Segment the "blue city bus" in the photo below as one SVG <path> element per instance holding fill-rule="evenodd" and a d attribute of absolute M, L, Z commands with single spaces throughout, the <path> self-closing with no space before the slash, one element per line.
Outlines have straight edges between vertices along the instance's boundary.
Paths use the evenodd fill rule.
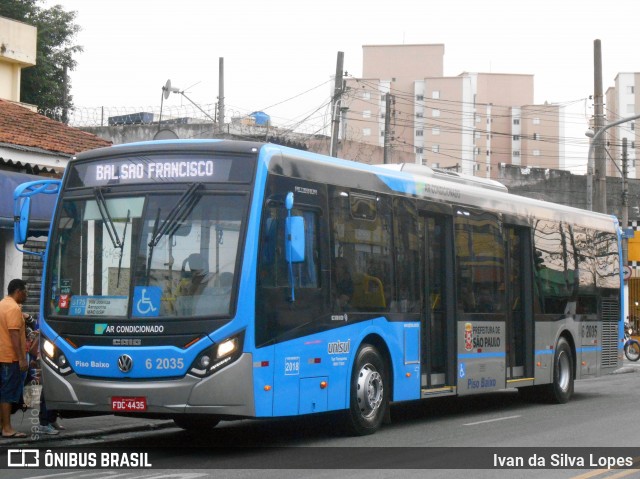
<path fill-rule="evenodd" d="M 23 184 L 15 191 L 16 246 L 24 252 L 31 198 L 41 193 L 58 195 L 44 261 L 40 317 L 44 392 L 48 406 L 66 415 L 115 414 L 173 419 L 183 429 L 208 429 L 223 420 L 294 416 L 330 412 L 342 416 L 345 429 L 355 435 L 373 434 L 389 416 L 389 403 L 439 397 L 463 396 L 517 388 L 525 397 L 565 404 L 573 394 L 574 380 L 600 376 L 622 366 L 621 231 L 614 217 L 513 195 L 496 182 L 410 165 L 367 165 L 270 144 L 221 140 L 170 140 L 121 145 L 82 153 L 69 162 L 62 181 L 48 180 Z"/>

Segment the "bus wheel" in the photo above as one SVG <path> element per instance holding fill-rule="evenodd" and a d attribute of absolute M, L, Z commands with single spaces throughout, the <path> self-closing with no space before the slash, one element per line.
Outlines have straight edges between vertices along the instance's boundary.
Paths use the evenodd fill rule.
<path fill-rule="evenodd" d="M 379 429 L 385 416 L 389 400 L 389 385 L 386 381 L 386 365 L 376 348 L 368 344 L 364 344 L 358 351 L 351 377 L 350 398 L 350 405 L 346 424 L 348 433 L 352 435 L 365 435 L 372 434 Z"/>
<path fill-rule="evenodd" d="M 548 397 L 553 403 L 563 404 L 569 401 L 573 393 L 574 388 L 573 365 L 574 362 L 570 345 L 564 338 L 560 338 L 557 343 L 554 356 L 553 371 L 553 383 L 549 385 L 548 393 Z"/>
<path fill-rule="evenodd" d="M 173 417 L 174 424 L 180 428 L 190 431 L 204 432 L 214 428 L 221 421 L 216 416 L 194 415 L 182 415 Z"/>

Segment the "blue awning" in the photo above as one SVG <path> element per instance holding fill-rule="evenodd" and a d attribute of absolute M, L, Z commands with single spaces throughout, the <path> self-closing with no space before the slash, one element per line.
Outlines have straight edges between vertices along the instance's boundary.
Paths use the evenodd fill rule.
<path fill-rule="evenodd" d="M 0 228 L 14 228 L 14 222 L 13 207 L 14 209 L 13 195 L 15 188 L 22 183 L 50 178 L 40 176 L 1 170 L 0 171 Z M 30 219 L 29 228 L 31 234 L 47 234 L 54 209 L 57 196 L 48 194 L 40 194 L 32 198 L 30 212 Z"/>

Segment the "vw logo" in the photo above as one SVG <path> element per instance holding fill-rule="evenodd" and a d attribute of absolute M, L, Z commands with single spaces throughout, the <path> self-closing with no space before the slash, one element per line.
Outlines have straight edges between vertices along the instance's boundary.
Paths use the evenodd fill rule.
<path fill-rule="evenodd" d="M 123 373 L 127 373 L 131 370 L 133 365 L 133 361 L 131 357 L 126 354 L 122 354 L 118 359 L 118 367 Z"/>

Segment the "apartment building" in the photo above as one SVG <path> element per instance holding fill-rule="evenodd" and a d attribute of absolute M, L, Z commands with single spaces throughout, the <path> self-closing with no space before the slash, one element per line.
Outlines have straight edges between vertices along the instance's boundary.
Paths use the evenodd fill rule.
<path fill-rule="evenodd" d="M 609 123 L 640 114 L 640 73 L 622 72 L 615 77 L 615 83 L 613 87 L 608 88 L 605 94 L 605 106 L 604 111 L 605 123 Z M 607 176 L 622 177 L 622 149 L 623 137 L 627 140 L 628 178 L 638 178 L 638 167 L 637 163 L 638 155 L 638 138 L 635 126 L 637 120 L 632 120 L 606 130 L 606 147 L 607 151 L 606 172 Z"/>
<path fill-rule="evenodd" d="M 495 170 L 501 163 L 550 168 L 560 168 L 563 159 L 561 107 L 554 105 L 533 105 L 534 75 L 524 74 L 474 73 L 464 72 L 454 77 L 444 76 L 444 44 L 425 44 L 421 45 L 363 45 L 363 78 L 346 78 L 342 106 L 347 108 L 343 138 L 382 147 L 389 144 L 391 163 L 412 162 L 438 168 L 452 168 L 464 173 L 487 177 L 496 177 Z M 386 114 L 387 94 L 390 96 L 388 119 Z M 389 123 L 389 131 L 385 133 L 385 120 Z"/>

